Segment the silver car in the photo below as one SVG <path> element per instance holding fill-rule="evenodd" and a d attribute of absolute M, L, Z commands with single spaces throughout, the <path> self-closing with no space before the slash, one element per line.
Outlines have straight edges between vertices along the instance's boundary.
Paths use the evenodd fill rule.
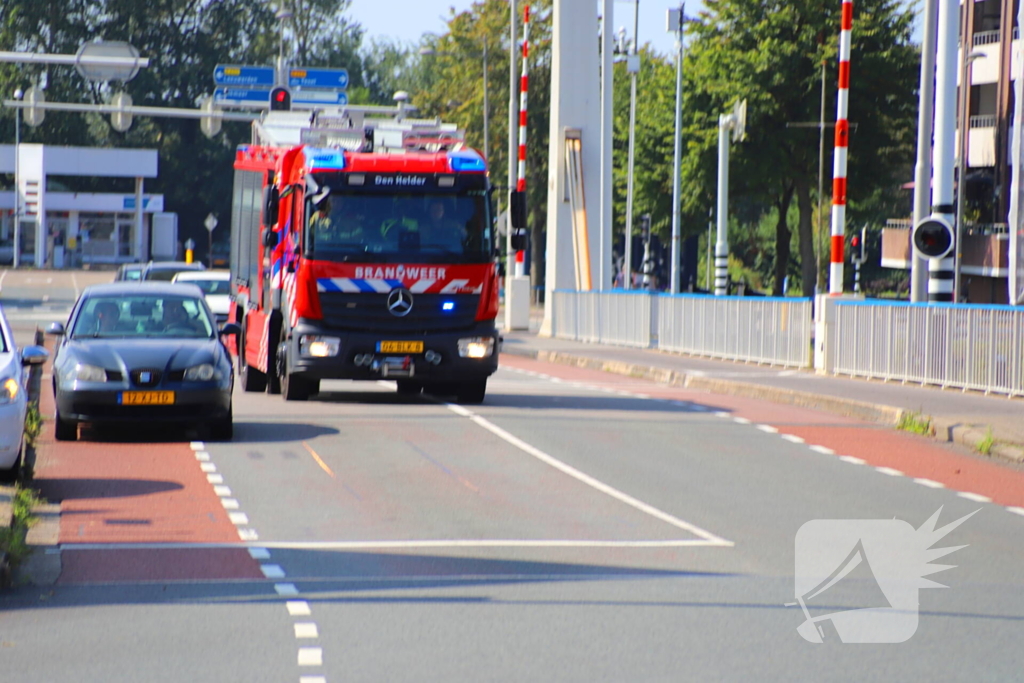
<path fill-rule="evenodd" d="M 10 326 L 0 306 L 0 480 L 13 481 L 18 477 L 23 462 L 24 430 L 28 402 L 24 366 L 44 363 L 48 356 L 47 351 L 40 346 L 29 346 L 19 350 L 16 345 Z"/>

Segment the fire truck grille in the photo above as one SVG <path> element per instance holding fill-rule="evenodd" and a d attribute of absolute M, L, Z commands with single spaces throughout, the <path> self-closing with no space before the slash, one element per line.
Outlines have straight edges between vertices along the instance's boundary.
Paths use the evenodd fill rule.
<path fill-rule="evenodd" d="M 320 292 L 320 302 L 325 324 L 333 329 L 374 332 L 415 333 L 443 332 L 470 329 L 474 326 L 479 298 L 476 294 L 445 295 L 441 294 L 415 294 L 412 310 L 406 315 L 401 317 L 393 315 L 387 308 L 387 294 Z M 451 310 L 443 310 L 447 303 Z"/>

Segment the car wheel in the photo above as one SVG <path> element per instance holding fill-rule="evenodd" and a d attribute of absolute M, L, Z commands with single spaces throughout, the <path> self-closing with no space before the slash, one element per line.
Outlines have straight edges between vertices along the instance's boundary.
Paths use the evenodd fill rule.
<path fill-rule="evenodd" d="M 267 375 L 253 367 L 248 365 L 244 358 L 239 361 L 240 373 L 240 381 L 243 391 L 252 393 L 265 391 L 267 384 Z"/>
<path fill-rule="evenodd" d="M 457 402 L 464 404 L 481 404 L 485 398 L 487 379 L 462 383 L 458 386 L 456 393 Z"/>
<path fill-rule="evenodd" d="M 78 437 L 78 426 L 76 422 L 62 419 L 58 410 L 55 415 L 54 424 L 54 432 L 55 440 L 60 441 L 75 441 Z"/>
<path fill-rule="evenodd" d="M 24 454 L 24 442 L 20 446 L 17 458 L 10 468 L 0 468 L 0 482 L 11 483 L 18 481 L 21 477 Z"/>
<path fill-rule="evenodd" d="M 302 378 L 284 372 L 281 377 L 281 393 L 286 401 L 306 401 L 312 393 L 310 383 Z"/>
<path fill-rule="evenodd" d="M 233 414 L 230 408 L 226 417 L 212 425 L 210 429 L 211 438 L 216 441 L 230 441 L 233 437 Z"/>
<path fill-rule="evenodd" d="M 399 395 L 408 396 L 415 396 L 420 394 L 424 388 L 422 383 L 410 380 L 397 380 L 397 391 Z"/>

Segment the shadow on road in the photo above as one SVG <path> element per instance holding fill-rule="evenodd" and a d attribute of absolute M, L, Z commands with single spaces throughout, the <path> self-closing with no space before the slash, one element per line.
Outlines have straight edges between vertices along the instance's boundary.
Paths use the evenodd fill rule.
<path fill-rule="evenodd" d="M 81 478 L 59 479 L 35 478 L 34 483 L 44 498 L 52 502 L 73 499 L 96 499 L 131 497 L 184 489 L 183 485 L 177 482 L 156 480 Z"/>
<path fill-rule="evenodd" d="M 234 436 L 230 443 L 270 443 L 293 442 L 308 440 L 321 436 L 337 435 L 339 431 L 335 428 L 305 423 L 285 422 L 241 422 L 236 420 L 234 424 Z"/>

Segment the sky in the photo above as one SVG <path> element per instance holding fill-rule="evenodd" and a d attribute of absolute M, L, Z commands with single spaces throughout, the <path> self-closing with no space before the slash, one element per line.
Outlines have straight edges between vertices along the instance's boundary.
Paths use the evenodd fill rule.
<path fill-rule="evenodd" d="M 416 42 L 424 32 L 443 34 L 446 30 L 446 18 L 450 16 L 449 8 L 455 7 L 456 12 L 466 11 L 473 4 L 472 0 L 353 0 L 349 14 L 366 29 L 368 39 L 388 37 L 409 42 Z M 678 3 L 671 0 L 640 0 L 639 32 L 641 44 L 651 42 L 657 51 L 667 54 L 675 51 L 673 35 L 666 31 L 666 10 L 670 7 L 677 7 Z M 632 0 L 616 0 L 613 18 L 615 30 L 625 25 L 628 35 L 632 36 L 635 10 Z M 703 5 L 690 1 L 687 14 L 695 12 Z"/>
<path fill-rule="evenodd" d="M 349 14 L 367 30 L 367 38 L 384 37 L 415 43 L 424 32 L 443 34 L 446 30 L 446 18 L 450 16 L 449 7 L 459 12 L 467 10 L 473 4 L 473 0 L 353 0 Z M 666 10 L 679 4 L 674 0 L 637 0 L 639 4 L 639 32 L 641 44 L 650 42 L 656 51 L 667 55 L 675 52 L 674 36 L 666 31 Z M 616 0 L 613 17 L 615 30 L 625 26 L 630 37 L 633 33 L 635 6 L 633 0 Z M 687 5 L 687 15 L 695 14 L 703 8 L 702 3 L 691 0 Z M 915 30 L 913 40 L 920 41 L 919 31 Z"/>

